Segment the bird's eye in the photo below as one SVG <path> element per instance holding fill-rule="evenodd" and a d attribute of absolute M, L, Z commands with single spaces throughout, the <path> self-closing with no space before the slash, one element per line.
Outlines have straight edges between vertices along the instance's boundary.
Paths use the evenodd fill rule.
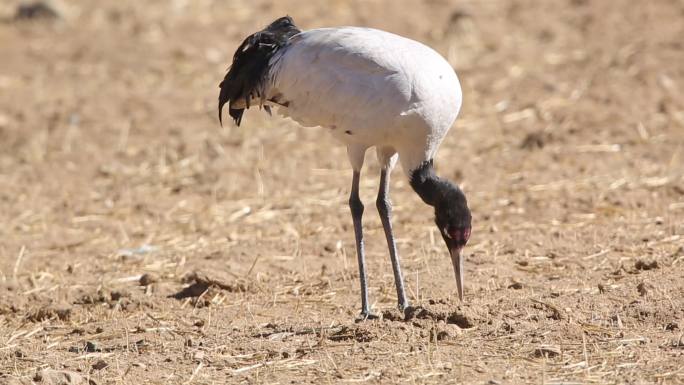
<path fill-rule="evenodd" d="M 471 230 L 469 227 L 465 228 L 453 226 L 446 226 L 443 230 L 445 237 L 446 237 L 460 243 L 465 244 L 468 242 L 470 236 Z"/>

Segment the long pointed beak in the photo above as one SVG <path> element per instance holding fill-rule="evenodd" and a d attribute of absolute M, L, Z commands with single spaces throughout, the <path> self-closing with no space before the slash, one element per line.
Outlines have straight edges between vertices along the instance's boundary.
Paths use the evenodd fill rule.
<path fill-rule="evenodd" d="M 454 270 L 458 292 L 459 298 L 462 302 L 464 297 L 463 293 L 464 289 L 463 288 L 463 264 L 462 247 L 455 247 L 450 249 L 450 254 Z"/>

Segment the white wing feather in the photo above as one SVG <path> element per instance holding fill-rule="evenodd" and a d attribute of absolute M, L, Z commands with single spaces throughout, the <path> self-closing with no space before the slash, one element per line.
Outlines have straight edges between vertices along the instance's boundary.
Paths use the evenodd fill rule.
<path fill-rule="evenodd" d="M 357 28 L 311 30 L 300 34 L 292 39 L 291 46 L 285 50 L 275 66 L 274 92 L 280 92 L 289 103 L 288 108 L 282 112 L 304 125 L 332 127 L 361 132 L 374 129 L 379 122 L 387 123 L 389 118 L 398 116 L 411 98 L 410 83 L 397 65 L 389 61 L 387 57 L 373 54 L 382 52 L 381 35 Z M 361 30 L 366 31 L 362 41 L 356 35 Z"/>

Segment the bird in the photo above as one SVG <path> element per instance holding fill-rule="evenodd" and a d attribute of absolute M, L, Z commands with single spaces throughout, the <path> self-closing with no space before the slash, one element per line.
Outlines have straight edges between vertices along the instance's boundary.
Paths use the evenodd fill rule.
<path fill-rule="evenodd" d="M 370 310 L 362 222 L 364 206 L 359 196 L 359 182 L 366 151 L 374 147 L 381 169 L 376 205 L 387 241 L 395 283 L 399 310 L 407 314 L 410 304 L 407 297 L 391 221 L 392 206 L 389 198 L 390 174 L 396 164 L 400 163 L 408 178 L 410 186 L 425 203 L 434 208 L 434 221 L 447 247 L 452 262 L 459 299 L 464 301 L 463 250 L 471 235 L 472 218 L 465 194 L 456 184 L 435 174 L 434 157 L 442 141 L 459 114 L 462 103 L 462 92 L 459 80 L 452 66 L 436 51 L 420 42 L 378 29 L 349 26 L 301 30 L 289 15 L 277 19 L 261 30 L 246 37 L 234 53 L 231 64 L 219 86 L 218 111 L 221 125 L 223 107 L 228 103 L 229 113 L 236 125 L 240 125 L 245 110 L 257 105 L 270 114 L 272 109 L 306 127 L 321 127 L 345 145 L 353 172 L 349 203 L 353 224 L 359 272 L 361 303 L 360 319 L 377 318 Z"/>

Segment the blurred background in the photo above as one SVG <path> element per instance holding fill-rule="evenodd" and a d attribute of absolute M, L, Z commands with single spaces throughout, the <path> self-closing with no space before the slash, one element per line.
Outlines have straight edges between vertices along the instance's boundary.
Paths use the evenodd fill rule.
<path fill-rule="evenodd" d="M 188 347 L 146 329 L 148 311 L 180 334 L 194 330 L 179 319 L 214 319 L 218 326 L 192 338 L 204 339 L 205 346 L 224 346 L 206 353 L 214 359 L 195 378 L 208 383 L 222 361 L 228 369 L 261 361 L 225 362 L 210 354 L 251 353 L 254 341 L 246 331 L 266 322 L 292 327 L 333 320 L 344 324 L 353 318 L 358 302 L 356 263 L 347 200 L 351 174 L 344 148 L 319 131 L 250 109 L 240 128 L 217 121 L 218 86 L 241 39 L 288 13 L 301 29 L 353 25 L 380 28 L 429 44 L 449 60 L 463 83 L 464 105 L 436 160 L 439 173 L 460 183 L 475 215 L 465 283 L 469 305 L 465 308 L 477 330 L 457 338 L 460 332 L 445 329 L 458 343 L 436 348 L 430 367 L 411 353 L 374 364 L 382 375 L 362 366 L 369 356 L 339 361 L 347 350 L 328 349 L 320 372 L 294 369 L 288 375 L 302 378 L 396 379 L 408 373 L 442 373 L 422 380 L 429 382 L 457 372 L 454 361 L 468 352 L 491 352 L 489 358 L 477 354 L 459 375 L 480 380 L 538 381 L 542 359 L 557 379 L 573 379 L 576 361 L 606 363 L 599 369 L 586 369 L 586 378 L 597 381 L 682 379 L 675 352 L 682 347 L 670 340 L 682 326 L 684 264 L 684 0 L 389 0 L 335 1 L 228 1 L 228 0 L 75 1 L 33 2 L 3 0 L 0 5 L 0 307 L 6 345 L 35 343 L 21 348 L 34 362 L 3 353 L 20 378 L 40 365 L 52 365 L 68 355 L 73 339 L 59 329 L 11 339 L 28 322 L 78 323 L 87 333 L 99 326 L 120 362 L 133 362 L 119 350 L 123 319 L 141 326 L 149 351 L 182 357 Z M 431 212 L 410 189 L 401 170 L 395 171 L 392 192 L 395 229 L 414 304 L 442 303 L 454 305 L 455 286 L 442 244 L 435 240 Z M 378 183 L 377 162 L 369 155 L 361 194 L 368 207 L 365 217 L 372 297 L 377 308 L 391 308 L 395 302 L 392 276 L 378 216 L 372 210 Z M 223 290 L 192 305 L 167 297 L 193 281 L 191 272 L 211 273 L 236 291 Z M 383 334 L 369 326 L 364 343 L 370 355 L 401 342 L 430 343 L 414 325 L 408 335 Z M 631 345 L 609 357 L 597 341 L 596 349 L 582 355 L 579 345 L 587 335 L 591 341 L 644 337 L 647 348 Z M 180 379 L 188 379 L 199 361 L 174 361 Z M 556 350 L 531 354 L 525 344 L 566 347 L 562 356 Z M 529 299 L 543 300 L 570 316 L 547 317 L 548 308 Z M 512 334 L 509 351 L 485 338 Z M 98 372 L 101 379 L 129 381 L 122 371 Z M 269 341 L 268 349 L 292 349 L 293 341 Z M 532 354 L 533 362 L 512 364 L 506 357 Z M 275 368 L 261 374 L 273 382 L 281 375 Z M 66 318 L 50 312 L 55 306 L 70 311 Z M 649 357 L 649 364 L 629 358 L 638 353 Z M 158 355 L 142 361 L 164 367 Z M 156 284 L 136 286 L 144 274 Z M 71 365 L 91 372 L 90 365 Z"/>

